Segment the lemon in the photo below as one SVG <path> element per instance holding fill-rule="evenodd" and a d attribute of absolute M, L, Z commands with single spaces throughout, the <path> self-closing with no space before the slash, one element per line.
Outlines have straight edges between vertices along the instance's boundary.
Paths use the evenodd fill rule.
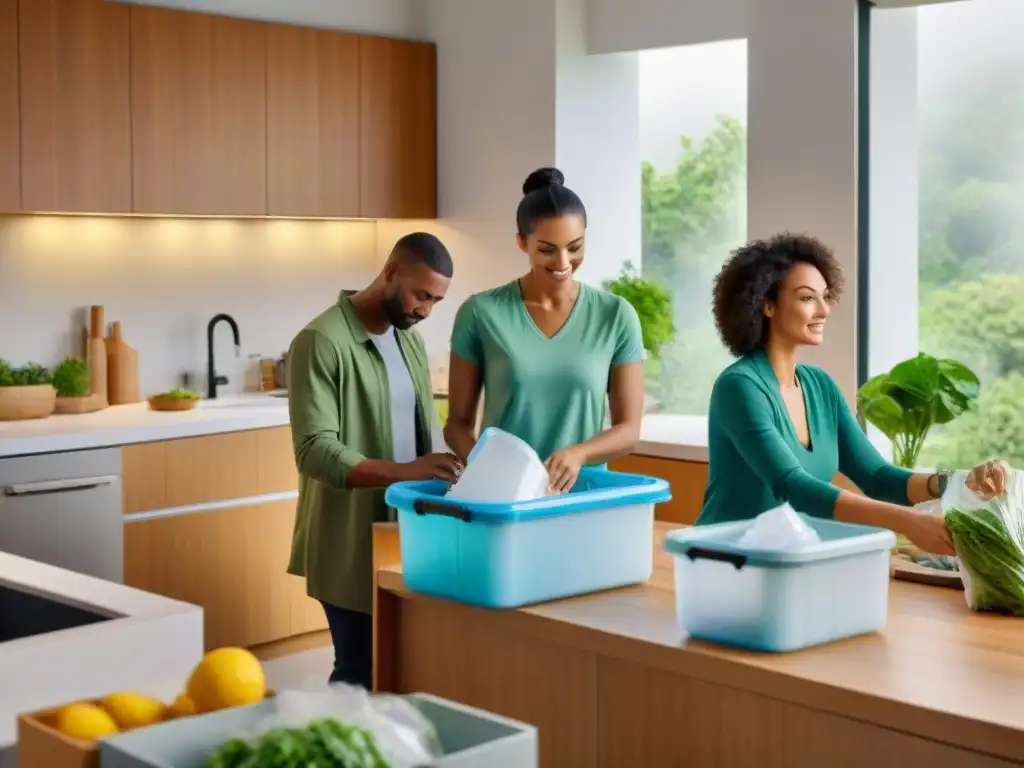
<path fill-rule="evenodd" d="M 128 730 L 154 724 L 161 720 L 166 706 L 160 701 L 150 696 L 133 692 L 115 692 L 103 698 L 99 705 L 113 718 L 120 730 Z"/>
<path fill-rule="evenodd" d="M 260 661 L 246 649 L 229 647 L 210 651 L 199 663 L 188 680 L 186 693 L 195 705 L 198 712 L 209 712 L 230 707 L 242 706 L 262 701 L 266 694 L 265 678 Z"/>
<path fill-rule="evenodd" d="M 65 706 L 56 714 L 55 725 L 58 731 L 65 735 L 83 742 L 91 742 L 103 737 L 117 733 L 119 729 L 113 718 L 101 707 L 93 704 L 83 703 L 76 703 Z"/>
<path fill-rule="evenodd" d="M 164 716 L 164 720 L 171 720 L 196 714 L 196 707 L 194 703 L 187 693 L 182 693 L 177 696 L 172 704 L 165 709 Z"/>

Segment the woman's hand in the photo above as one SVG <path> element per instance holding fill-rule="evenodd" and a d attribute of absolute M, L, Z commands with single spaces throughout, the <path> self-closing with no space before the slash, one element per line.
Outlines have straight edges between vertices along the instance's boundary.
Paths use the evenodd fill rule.
<path fill-rule="evenodd" d="M 544 464 L 549 474 L 549 492 L 556 493 L 565 493 L 571 490 L 575 484 L 581 469 L 586 460 L 586 456 L 579 446 L 572 446 L 553 453 Z"/>
<path fill-rule="evenodd" d="M 983 499 L 988 500 L 1000 495 L 1004 492 L 1010 468 L 1004 461 L 994 459 L 977 466 L 970 471 L 965 480 L 967 488 Z"/>
<path fill-rule="evenodd" d="M 906 524 L 902 526 L 903 530 L 894 532 L 903 534 L 913 545 L 926 552 L 937 555 L 955 556 L 956 554 L 943 514 L 935 514 L 911 509 L 907 509 Z"/>

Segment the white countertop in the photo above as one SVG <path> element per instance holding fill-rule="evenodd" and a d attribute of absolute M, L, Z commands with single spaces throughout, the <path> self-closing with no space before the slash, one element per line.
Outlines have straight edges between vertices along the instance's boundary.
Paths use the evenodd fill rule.
<path fill-rule="evenodd" d="M 167 699 L 179 690 L 203 651 L 203 612 L 201 607 L 8 554 L 0 551 L 0 585 L 113 618 L 110 620 L 0 643 L 0 750 L 16 740 L 16 715 L 119 690 L 141 690 Z"/>
<path fill-rule="evenodd" d="M 115 446 L 238 431 L 285 426 L 289 424 L 287 398 L 255 393 L 251 394 L 222 396 L 212 401 L 203 400 L 194 410 L 181 412 L 152 412 L 146 403 L 111 407 L 91 414 L 73 415 L 56 415 L 43 419 L 8 422 L 0 422 L 0 458 Z M 707 462 L 707 419 L 702 416 L 649 414 L 644 417 L 641 435 L 635 454 L 687 461 Z"/>
<path fill-rule="evenodd" d="M 641 429 L 641 437 L 633 454 L 669 459 L 708 463 L 707 417 L 703 416 L 664 414 L 646 414 Z"/>
<path fill-rule="evenodd" d="M 43 419 L 0 422 L 0 457 L 60 452 L 122 445 L 289 425 L 287 398 L 261 394 L 221 396 L 211 401 L 204 400 L 193 410 L 181 412 L 159 412 L 150 410 L 146 403 L 110 407 L 92 414 L 56 415 Z"/>

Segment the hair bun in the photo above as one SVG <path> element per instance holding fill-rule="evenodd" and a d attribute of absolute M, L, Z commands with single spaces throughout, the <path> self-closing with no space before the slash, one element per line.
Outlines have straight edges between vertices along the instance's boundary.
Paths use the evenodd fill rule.
<path fill-rule="evenodd" d="M 543 189 L 553 186 L 562 186 L 565 182 L 564 174 L 556 168 L 552 167 L 544 167 L 533 171 L 525 180 L 522 187 L 523 195 L 527 195 L 536 190 Z"/>

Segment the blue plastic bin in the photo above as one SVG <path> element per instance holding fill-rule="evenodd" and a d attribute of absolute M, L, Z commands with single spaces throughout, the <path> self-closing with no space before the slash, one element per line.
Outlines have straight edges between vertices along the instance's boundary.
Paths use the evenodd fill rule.
<path fill-rule="evenodd" d="M 790 651 L 878 630 L 885 625 L 890 572 L 890 551 L 897 539 L 889 530 L 800 515 L 820 536 L 822 542 L 792 551 L 749 549 L 737 543 L 753 521 L 706 525 L 672 531 L 666 537 L 663 548 L 674 555 L 677 616 L 680 627 L 693 638 L 762 651 Z"/>
<path fill-rule="evenodd" d="M 584 467 L 571 493 L 520 503 L 486 503 L 444 500 L 446 485 L 440 481 L 398 483 L 388 488 L 385 501 L 398 512 L 404 584 L 412 591 L 485 607 L 508 608 L 643 582 L 652 571 L 654 505 L 671 498 L 668 482 L 661 479 Z"/>

